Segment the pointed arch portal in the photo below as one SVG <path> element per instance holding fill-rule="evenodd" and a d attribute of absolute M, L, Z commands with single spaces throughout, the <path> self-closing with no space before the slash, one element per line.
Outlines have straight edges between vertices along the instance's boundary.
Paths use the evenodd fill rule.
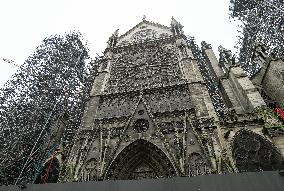
<path fill-rule="evenodd" d="M 153 144 L 144 140 L 140 139 L 132 143 L 122 150 L 116 158 L 111 164 L 106 174 L 106 179 L 136 179 L 147 178 L 168 177 L 175 176 L 176 172 L 171 162 L 168 158 L 163 151 Z"/>

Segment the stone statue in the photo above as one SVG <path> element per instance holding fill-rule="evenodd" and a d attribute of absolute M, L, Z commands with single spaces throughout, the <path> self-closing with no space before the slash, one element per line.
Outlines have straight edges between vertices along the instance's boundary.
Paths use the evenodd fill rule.
<path fill-rule="evenodd" d="M 183 34 L 183 29 L 182 31 L 183 26 L 172 17 L 171 25 L 173 33 L 175 34 L 173 35 L 179 35 Z"/>
<path fill-rule="evenodd" d="M 211 44 L 209 44 L 204 41 L 201 42 L 202 49 L 212 49 Z"/>
<path fill-rule="evenodd" d="M 117 29 L 112 35 L 109 39 L 107 43 L 108 43 L 108 48 L 111 48 L 115 46 L 117 42 L 118 34 L 119 29 Z"/>

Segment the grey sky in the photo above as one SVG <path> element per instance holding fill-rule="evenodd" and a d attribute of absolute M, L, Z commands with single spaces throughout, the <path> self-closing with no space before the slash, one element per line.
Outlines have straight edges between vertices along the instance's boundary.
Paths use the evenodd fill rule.
<path fill-rule="evenodd" d="M 221 45 L 228 49 L 233 49 L 236 38 L 236 24 L 229 21 L 229 0 L 145 0 L 141 1 L 129 0 L 103 0 L 99 1 L 91 0 L 8 0 L 0 1 L 0 86 L 2 86 L 16 70 L 16 66 L 3 61 L 3 58 L 14 60 L 16 65 L 21 65 L 28 56 L 32 54 L 35 49 L 41 42 L 44 38 L 54 34 L 61 34 L 73 30 L 80 31 L 88 42 L 91 56 L 95 58 L 95 53 L 103 51 L 106 47 L 106 42 L 111 34 L 118 28 L 120 35 L 124 33 L 142 20 L 144 14 L 147 20 L 169 26 L 172 16 L 182 24 L 186 35 L 194 36 L 199 44 L 203 40 L 211 43 L 216 54 L 217 46 Z"/>

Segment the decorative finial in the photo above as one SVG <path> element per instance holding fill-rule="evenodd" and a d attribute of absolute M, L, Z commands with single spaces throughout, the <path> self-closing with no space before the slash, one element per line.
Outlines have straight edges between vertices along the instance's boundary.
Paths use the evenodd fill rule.
<path fill-rule="evenodd" d="M 118 33 L 119 29 L 117 29 L 112 35 L 109 39 L 107 43 L 108 43 L 108 48 L 114 47 L 116 45 L 118 37 Z"/>
<path fill-rule="evenodd" d="M 119 31 L 119 29 L 117 29 L 114 33 L 113 35 L 116 37 L 118 37 Z"/>
<path fill-rule="evenodd" d="M 231 51 L 225 48 L 221 45 L 218 47 L 218 51 L 221 53 L 226 53 L 231 52 Z"/>
<path fill-rule="evenodd" d="M 182 31 L 183 26 L 175 19 L 174 19 L 173 15 L 172 17 L 171 24 L 172 30 L 174 34 L 175 35 L 179 35 L 183 34 L 183 29 Z"/>
<path fill-rule="evenodd" d="M 143 16 L 142 20 L 145 21 L 146 19 L 146 15 L 143 15 Z"/>
<path fill-rule="evenodd" d="M 204 41 L 201 42 L 202 49 L 212 49 L 211 45 L 207 43 Z"/>
<path fill-rule="evenodd" d="M 171 21 L 172 25 L 178 25 L 179 24 L 176 19 L 172 16 L 171 20 L 173 21 Z"/>

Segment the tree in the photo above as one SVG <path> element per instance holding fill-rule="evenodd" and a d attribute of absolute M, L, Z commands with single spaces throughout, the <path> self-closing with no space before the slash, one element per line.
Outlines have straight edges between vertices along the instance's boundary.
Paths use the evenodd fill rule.
<path fill-rule="evenodd" d="M 85 61 L 89 58 L 87 45 L 83 43 L 83 39 L 81 34 L 77 32 L 72 32 L 61 36 L 57 35 L 44 39 L 43 42 L 19 69 L 0 91 L 0 184 L 11 184 L 27 182 L 33 182 L 45 159 L 50 151 L 51 147 L 49 139 L 52 133 L 52 125 L 60 118 L 64 117 L 68 125 L 64 132 L 62 140 L 65 152 L 67 152 L 72 143 L 72 137 L 80 122 L 81 115 L 93 81 L 95 72 L 95 66 L 99 59 L 89 62 Z"/>
<path fill-rule="evenodd" d="M 231 0 L 231 4 L 230 9 L 232 17 L 239 19 L 242 23 L 242 34 L 239 38 L 237 45 L 240 49 L 239 61 L 243 65 L 245 70 L 251 75 L 255 73 L 260 67 L 253 61 L 253 54 L 256 43 L 261 44 L 267 46 L 267 51 L 272 57 L 276 57 L 284 60 L 284 4 L 283 0 Z"/>

